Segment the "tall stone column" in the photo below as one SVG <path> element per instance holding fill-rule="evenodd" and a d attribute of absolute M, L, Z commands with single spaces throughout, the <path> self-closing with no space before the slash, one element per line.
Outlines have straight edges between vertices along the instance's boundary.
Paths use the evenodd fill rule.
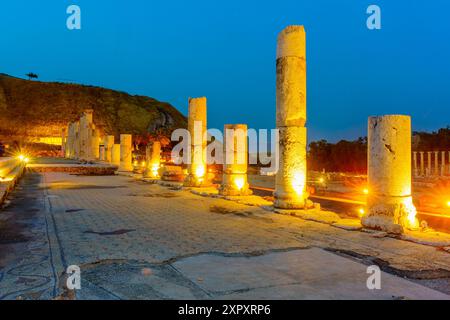
<path fill-rule="evenodd" d="M 228 196 L 238 196 L 249 195 L 252 193 L 250 189 L 247 180 L 248 154 L 247 125 L 243 124 L 226 124 L 224 127 L 224 142 L 223 146 L 224 158 L 222 184 L 219 190 L 220 194 Z"/>
<path fill-rule="evenodd" d="M 144 178 L 154 178 L 154 179 L 159 177 L 158 169 L 160 168 L 161 154 L 161 143 L 158 141 L 154 141 L 149 143 L 148 143 L 146 147 L 146 169 L 145 169 L 143 174 Z"/>
<path fill-rule="evenodd" d="M 74 124 L 74 158 L 78 160 L 79 158 L 80 160 L 80 151 L 81 147 L 80 136 L 80 121 L 76 121 Z"/>
<path fill-rule="evenodd" d="M 425 175 L 424 168 L 424 152 L 420 152 L 420 175 L 423 176 Z"/>
<path fill-rule="evenodd" d="M 440 175 L 443 176 L 445 175 L 445 171 L 446 161 L 445 151 L 442 151 L 441 154 L 441 162 Z"/>
<path fill-rule="evenodd" d="M 86 109 L 83 113 L 80 119 L 79 135 L 80 137 L 80 148 L 79 155 L 80 159 L 87 160 L 92 160 L 93 157 L 92 152 L 92 144 L 91 140 L 92 136 L 93 114 L 93 109 Z"/>
<path fill-rule="evenodd" d="M 413 167 L 414 171 L 414 177 L 417 177 L 418 175 L 417 159 L 417 152 L 413 152 L 413 163 L 414 169 Z"/>
<path fill-rule="evenodd" d="M 91 136 L 90 141 L 91 141 L 90 153 L 89 160 L 99 160 L 100 156 L 100 137 L 98 132 L 99 131 L 95 129 L 95 125 L 91 125 L 94 127 L 89 131 L 91 132 Z"/>
<path fill-rule="evenodd" d="M 73 150 L 72 152 L 73 146 L 73 126 L 71 122 L 70 122 L 67 127 L 67 135 L 65 153 L 65 157 L 67 158 L 71 158 L 73 154 Z"/>
<path fill-rule="evenodd" d="M 416 211 L 412 202 L 411 191 L 411 120 L 409 116 L 401 115 L 384 115 L 386 116 L 370 117 L 368 123 L 368 183 L 370 192 L 367 198 L 367 211 L 362 220 L 362 224 L 367 227 L 378 229 L 393 233 L 403 233 L 403 227 L 416 228 L 418 224 L 415 215 Z"/>
<path fill-rule="evenodd" d="M 120 153 L 121 145 L 119 144 L 113 144 L 112 148 L 111 149 L 111 163 L 116 166 L 119 167 L 120 167 Z"/>
<path fill-rule="evenodd" d="M 61 157 L 65 157 L 65 153 L 67 141 L 67 131 L 65 127 L 63 129 L 62 127 L 61 138 Z"/>
<path fill-rule="evenodd" d="M 308 195 L 306 187 L 306 175 L 307 171 L 306 160 L 307 137 L 306 120 L 306 39 L 304 26 L 288 26 L 278 36 L 276 70 L 276 125 L 279 131 L 279 167 L 276 177 L 274 207 L 286 209 L 302 209 L 309 206 Z"/>
<path fill-rule="evenodd" d="M 133 171 L 132 158 L 132 135 L 130 134 L 121 134 L 120 137 L 120 164 L 119 171 Z"/>
<path fill-rule="evenodd" d="M 106 135 L 105 146 L 105 161 L 111 163 L 112 161 L 112 149 L 114 145 L 114 135 L 108 135 L 107 137 Z"/>
<path fill-rule="evenodd" d="M 434 163 L 434 175 L 437 176 L 439 175 L 439 152 L 437 151 L 434 152 L 435 157 L 433 158 L 435 158 Z"/>
<path fill-rule="evenodd" d="M 207 123 L 207 102 L 206 97 L 201 97 L 197 98 L 189 98 L 188 117 L 188 128 L 191 138 L 191 162 L 188 166 L 188 175 L 184 182 L 185 186 L 197 187 L 209 184 L 207 177 L 206 166 L 206 149 L 207 143 L 206 139 Z"/>
<path fill-rule="evenodd" d="M 425 175 L 430 176 L 432 173 L 432 152 L 430 151 L 428 151 L 427 154 L 428 157 L 427 158 L 428 161 L 427 166 L 427 174 Z"/>

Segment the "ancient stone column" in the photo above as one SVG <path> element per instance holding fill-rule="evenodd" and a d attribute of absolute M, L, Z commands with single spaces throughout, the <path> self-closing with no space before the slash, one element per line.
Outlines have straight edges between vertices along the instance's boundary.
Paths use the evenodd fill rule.
<path fill-rule="evenodd" d="M 201 97 L 197 98 L 189 98 L 188 117 L 188 128 L 191 138 L 191 162 L 188 166 L 188 174 L 183 185 L 195 187 L 206 185 L 209 183 L 206 170 L 206 149 L 207 143 L 206 139 L 207 123 L 207 108 L 206 97 Z"/>
<path fill-rule="evenodd" d="M 437 176 L 439 175 L 439 152 L 437 151 L 434 152 L 435 157 L 434 164 L 434 175 Z"/>
<path fill-rule="evenodd" d="M 71 158 L 73 154 L 73 126 L 71 122 L 70 122 L 67 127 L 67 135 L 65 153 L 65 157 L 67 158 Z"/>
<path fill-rule="evenodd" d="M 62 128 L 61 137 L 61 157 L 65 157 L 67 140 L 67 132 L 66 128 Z"/>
<path fill-rule="evenodd" d="M 425 175 L 424 168 L 424 152 L 420 152 L 420 175 L 423 176 Z"/>
<path fill-rule="evenodd" d="M 91 137 L 90 139 L 91 143 L 89 160 L 99 160 L 100 156 L 100 138 L 98 132 L 99 131 L 95 129 L 91 129 L 90 131 L 91 133 Z"/>
<path fill-rule="evenodd" d="M 119 144 L 113 144 L 112 148 L 111 149 L 111 164 L 116 165 L 114 166 L 120 167 L 120 153 L 121 145 Z"/>
<path fill-rule="evenodd" d="M 160 168 L 161 154 L 161 143 L 158 141 L 152 141 L 154 142 L 149 142 L 146 147 L 146 167 L 143 174 L 144 178 L 154 178 L 152 179 L 159 178 L 158 168 L 159 169 Z"/>
<path fill-rule="evenodd" d="M 309 206 L 308 195 L 306 187 L 306 174 L 307 170 L 306 163 L 307 131 L 306 126 L 306 42 L 304 26 L 288 26 L 278 36 L 276 70 L 276 125 L 279 131 L 279 167 L 276 177 L 276 182 L 274 195 L 275 199 L 274 204 L 275 208 L 294 209 L 301 209 Z"/>
<path fill-rule="evenodd" d="M 80 159 L 80 151 L 81 147 L 80 136 L 80 122 L 78 121 L 77 120 L 74 124 L 74 158 L 76 159 Z"/>
<path fill-rule="evenodd" d="M 121 134 L 120 137 L 120 164 L 119 171 L 133 171 L 132 158 L 132 135 L 130 134 Z"/>
<path fill-rule="evenodd" d="M 440 175 L 443 176 L 445 175 L 445 168 L 446 160 L 445 151 L 442 151 L 441 154 L 441 160 Z"/>
<path fill-rule="evenodd" d="M 433 173 L 431 172 L 432 164 L 432 153 L 433 152 L 429 151 L 427 153 L 428 158 L 427 161 L 428 159 L 427 167 L 427 171 L 426 175 L 429 176 Z"/>
<path fill-rule="evenodd" d="M 239 196 L 248 195 L 252 193 L 250 189 L 247 180 L 248 152 L 247 129 L 247 125 L 243 124 L 226 124 L 224 127 L 224 142 L 223 146 L 224 158 L 222 184 L 219 190 L 220 194 L 228 196 Z"/>
<path fill-rule="evenodd" d="M 112 162 L 112 156 L 111 158 L 112 153 L 112 149 L 114 144 L 114 135 L 107 135 L 105 141 L 105 161 L 108 162 Z"/>
<path fill-rule="evenodd" d="M 394 233 L 403 233 L 403 227 L 413 228 L 417 227 L 417 221 L 415 217 L 415 211 L 411 195 L 411 120 L 409 116 L 401 115 L 387 115 L 383 116 L 370 117 L 368 123 L 368 184 L 370 192 L 367 198 L 367 210 L 362 219 L 362 224 L 367 227 Z"/>
<path fill-rule="evenodd" d="M 417 152 L 413 152 L 413 160 L 414 172 L 414 176 L 417 177 L 418 175 L 417 159 Z"/>

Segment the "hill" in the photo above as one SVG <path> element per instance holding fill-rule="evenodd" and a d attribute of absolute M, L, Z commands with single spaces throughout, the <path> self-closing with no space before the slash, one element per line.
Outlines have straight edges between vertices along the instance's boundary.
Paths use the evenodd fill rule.
<path fill-rule="evenodd" d="M 118 135 L 122 133 L 130 133 L 134 135 L 142 135 L 160 130 L 169 133 L 172 129 L 187 126 L 186 117 L 168 103 L 159 101 L 150 97 L 130 95 L 126 93 L 98 87 L 75 84 L 49 82 L 31 81 L 0 74 L 0 136 L 1 142 L 9 142 L 13 141 L 26 142 L 35 141 L 43 138 L 60 137 L 62 128 L 66 126 L 68 122 L 76 120 L 84 109 L 94 109 L 94 122 L 104 133 Z"/>

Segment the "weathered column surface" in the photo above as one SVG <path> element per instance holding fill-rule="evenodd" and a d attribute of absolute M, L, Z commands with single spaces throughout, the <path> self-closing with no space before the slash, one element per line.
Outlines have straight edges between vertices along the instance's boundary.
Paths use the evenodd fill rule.
<path fill-rule="evenodd" d="M 435 157 L 434 162 L 434 175 L 437 176 L 439 175 L 439 152 L 437 151 L 434 152 Z"/>
<path fill-rule="evenodd" d="M 116 166 L 119 167 L 120 167 L 120 153 L 121 145 L 119 144 L 113 144 L 112 148 L 111 149 L 111 163 Z"/>
<path fill-rule="evenodd" d="M 248 155 L 247 125 L 243 124 L 226 124 L 224 127 L 224 140 L 223 149 L 224 155 L 223 174 L 221 187 L 219 189 L 219 193 L 223 195 L 236 196 L 250 195 L 251 193 L 247 179 Z"/>
<path fill-rule="evenodd" d="M 425 175 L 424 166 L 424 152 L 419 152 L 420 154 L 420 175 L 423 176 Z"/>
<path fill-rule="evenodd" d="M 112 162 L 112 149 L 114 145 L 114 135 L 108 135 L 107 137 L 106 135 L 105 146 L 105 160 L 108 162 Z"/>
<path fill-rule="evenodd" d="M 90 131 L 91 132 L 91 136 L 90 141 L 91 141 L 90 154 L 89 160 L 99 160 L 100 158 L 100 137 L 97 129 L 95 129 L 95 125 L 92 125 L 92 127 Z"/>
<path fill-rule="evenodd" d="M 414 176 L 417 177 L 418 175 L 417 159 L 417 152 L 413 152 L 413 164 Z"/>
<path fill-rule="evenodd" d="M 276 125 L 279 130 L 279 167 L 276 177 L 276 182 L 274 195 L 275 199 L 274 204 L 275 208 L 294 209 L 301 209 L 313 204 L 308 200 L 308 193 L 306 187 L 306 153 L 307 141 L 306 116 L 306 40 L 304 26 L 288 26 L 278 35 L 276 70 Z"/>
<path fill-rule="evenodd" d="M 79 158 L 86 160 L 92 160 L 93 157 L 92 152 L 92 144 L 91 140 L 92 136 L 93 112 L 93 109 L 86 109 L 83 113 L 80 119 L 79 134 L 80 139 L 80 143 Z"/>
<path fill-rule="evenodd" d="M 74 158 L 76 159 L 80 159 L 80 150 L 81 146 L 80 137 L 80 122 L 79 120 L 74 123 Z"/>
<path fill-rule="evenodd" d="M 67 127 L 67 135 L 65 153 L 65 157 L 67 158 L 71 158 L 73 155 L 73 126 L 72 122 L 70 122 Z"/>
<path fill-rule="evenodd" d="M 447 152 L 443 151 L 441 153 L 441 170 L 440 175 L 443 176 L 445 175 L 446 157 L 446 153 Z"/>
<path fill-rule="evenodd" d="M 133 171 L 132 158 L 132 135 L 130 134 L 121 134 L 120 137 L 120 164 L 119 171 Z"/>
<path fill-rule="evenodd" d="M 65 157 L 67 140 L 67 130 L 66 128 L 62 128 L 61 135 L 61 152 L 60 156 L 62 157 Z"/>
<path fill-rule="evenodd" d="M 417 227 L 417 221 L 415 217 L 415 211 L 411 195 L 411 120 L 409 116 L 401 115 L 387 115 L 383 116 L 370 117 L 368 123 L 368 183 L 370 191 L 367 200 L 367 210 L 362 219 L 362 224 L 367 227 L 394 233 L 403 233 L 403 227 L 413 228 Z"/>
<path fill-rule="evenodd" d="M 427 171 L 426 175 L 429 176 L 432 174 L 431 167 L 432 169 L 432 152 L 430 151 L 428 151 L 427 154 L 428 157 L 427 158 L 428 161 L 427 166 Z"/>
<path fill-rule="evenodd" d="M 188 174 L 184 182 L 185 186 L 202 186 L 210 184 L 207 178 L 206 165 L 206 147 L 207 143 L 206 139 L 207 123 L 207 102 L 206 97 L 201 97 L 197 98 L 189 98 L 188 115 L 188 128 L 191 138 L 191 160 L 189 165 L 188 163 Z"/>
<path fill-rule="evenodd" d="M 146 178 L 157 178 L 160 176 L 159 175 L 158 171 L 160 167 L 161 147 L 161 143 L 158 141 L 154 141 L 149 143 L 148 142 L 146 149 L 146 167 L 144 171 L 143 176 Z"/>

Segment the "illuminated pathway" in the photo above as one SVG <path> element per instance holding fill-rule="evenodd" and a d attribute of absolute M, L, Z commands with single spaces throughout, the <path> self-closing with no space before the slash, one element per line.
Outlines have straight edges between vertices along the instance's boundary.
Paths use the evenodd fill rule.
<path fill-rule="evenodd" d="M 289 299 L 322 298 L 400 299 L 405 298 L 450 298 L 450 254 L 436 248 L 361 232 L 352 232 L 315 222 L 273 213 L 254 206 L 248 206 L 221 199 L 198 196 L 186 190 L 176 190 L 158 185 L 146 184 L 124 176 L 79 176 L 62 173 L 28 173 L 11 196 L 9 205 L 0 212 L 0 299 L 42 299 L 60 297 L 83 299 L 242 298 L 276 298 Z M 82 288 L 73 295 L 64 290 L 64 270 L 69 265 L 77 265 L 81 267 Z M 387 272 L 382 274 L 381 290 L 367 290 L 367 265 L 378 264 Z"/>

